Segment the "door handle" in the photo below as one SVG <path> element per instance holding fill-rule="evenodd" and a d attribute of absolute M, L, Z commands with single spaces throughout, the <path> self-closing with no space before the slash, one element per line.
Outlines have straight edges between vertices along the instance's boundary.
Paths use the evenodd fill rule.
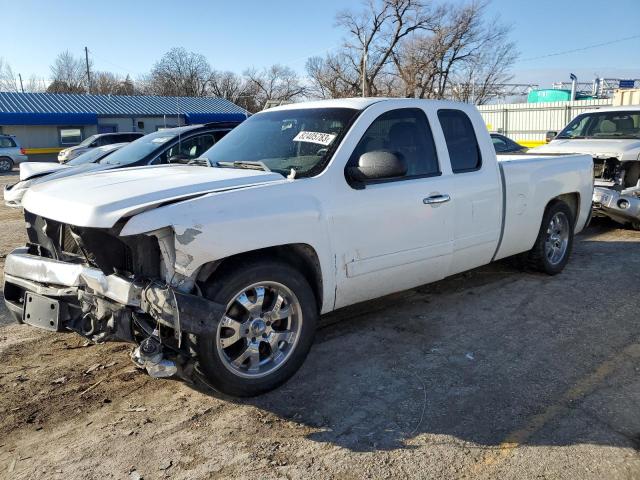
<path fill-rule="evenodd" d="M 423 199 L 423 203 L 429 205 L 436 205 L 448 202 L 452 199 L 451 198 L 448 194 L 435 194 L 437 195 L 432 195 Z"/>

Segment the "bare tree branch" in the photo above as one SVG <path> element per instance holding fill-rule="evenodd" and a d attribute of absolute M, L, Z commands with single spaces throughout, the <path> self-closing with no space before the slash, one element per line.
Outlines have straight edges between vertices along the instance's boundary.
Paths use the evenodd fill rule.
<path fill-rule="evenodd" d="M 187 51 L 183 48 L 172 48 L 154 65 L 149 75 L 140 79 L 142 91 L 147 94 L 167 96 L 189 96 L 196 97 L 205 96 L 211 80 L 212 70 L 204 55 Z"/>

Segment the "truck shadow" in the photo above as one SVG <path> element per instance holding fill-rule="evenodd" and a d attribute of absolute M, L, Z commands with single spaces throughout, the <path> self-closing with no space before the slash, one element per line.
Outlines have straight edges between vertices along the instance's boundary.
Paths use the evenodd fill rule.
<path fill-rule="evenodd" d="M 637 286 L 640 279 L 640 234 L 636 234 L 635 241 L 599 241 L 597 229 L 579 238 L 572 261 L 563 274 L 553 277 L 520 271 L 512 262 L 500 262 L 433 284 L 333 313 L 324 318 L 314 348 L 300 372 L 286 386 L 261 397 L 243 402 L 312 429 L 307 438 L 357 451 L 389 450 L 450 441 L 452 436 L 480 447 L 494 447 L 513 437 L 528 445 L 565 445 L 587 443 L 639 448 L 640 419 L 637 415 L 638 400 L 626 386 L 638 388 L 636 368 L 640 357 Z"/>

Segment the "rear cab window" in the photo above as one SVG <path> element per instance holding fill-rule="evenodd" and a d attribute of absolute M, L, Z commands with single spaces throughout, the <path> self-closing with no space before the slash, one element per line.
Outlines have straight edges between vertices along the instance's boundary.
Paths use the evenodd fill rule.
<path fill-rule="evenodd" d="M 448 109 L 438 110 L 438 117 L 445 139 L 449 155 L 453 173 L 463 173 L 475 171 L 480 169 L 482 165 L 482 160 L 479 146 L 472 123 L 468 116 L 461 110 Z"/>

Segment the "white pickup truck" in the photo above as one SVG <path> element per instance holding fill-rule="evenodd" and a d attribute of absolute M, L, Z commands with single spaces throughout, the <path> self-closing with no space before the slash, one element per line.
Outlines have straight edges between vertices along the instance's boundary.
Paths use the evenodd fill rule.
<path fill-rule="evenodd" d="M 542 157 L 527 155 L 497 157 L 482 119 L 473 106 L 452 102 L 403 99 L 345 99 L 281 106 L 252 116 L 207 152 L 199 165 L 172 165 L 93 173 L 33 186 L 23 198 L 29 242 L 6 257 L 4 294 L 6 305 L 19 321 L 54 331 L 74 331 L 94 341 L 120 340 L 138 343 L 131 357 L 153 376 L 196 376 L 222 392 L 240 396 L 256 395 L 281 385 L 300 367 L 310 348 L 319 314 L 430 282 L 526 251 L 531 267 L 550 274 L 559 273 L 568 261 L 574 236 L 590 218 L 592 187 L 592 162 L 589 155 Z"/>
<path fill-rule="evenodd" d="M 577 116 L 549 143 L 531 150 L 531 153 L 559 154 L 574 153 L 588 154 L 592 157 L 594 164 L 594 214 L 609 217 L 622 224 L 628 224 L 640 230 L 640 106 L 622 106 L 620 107 L 608 107 L 583 113 Z"/>

